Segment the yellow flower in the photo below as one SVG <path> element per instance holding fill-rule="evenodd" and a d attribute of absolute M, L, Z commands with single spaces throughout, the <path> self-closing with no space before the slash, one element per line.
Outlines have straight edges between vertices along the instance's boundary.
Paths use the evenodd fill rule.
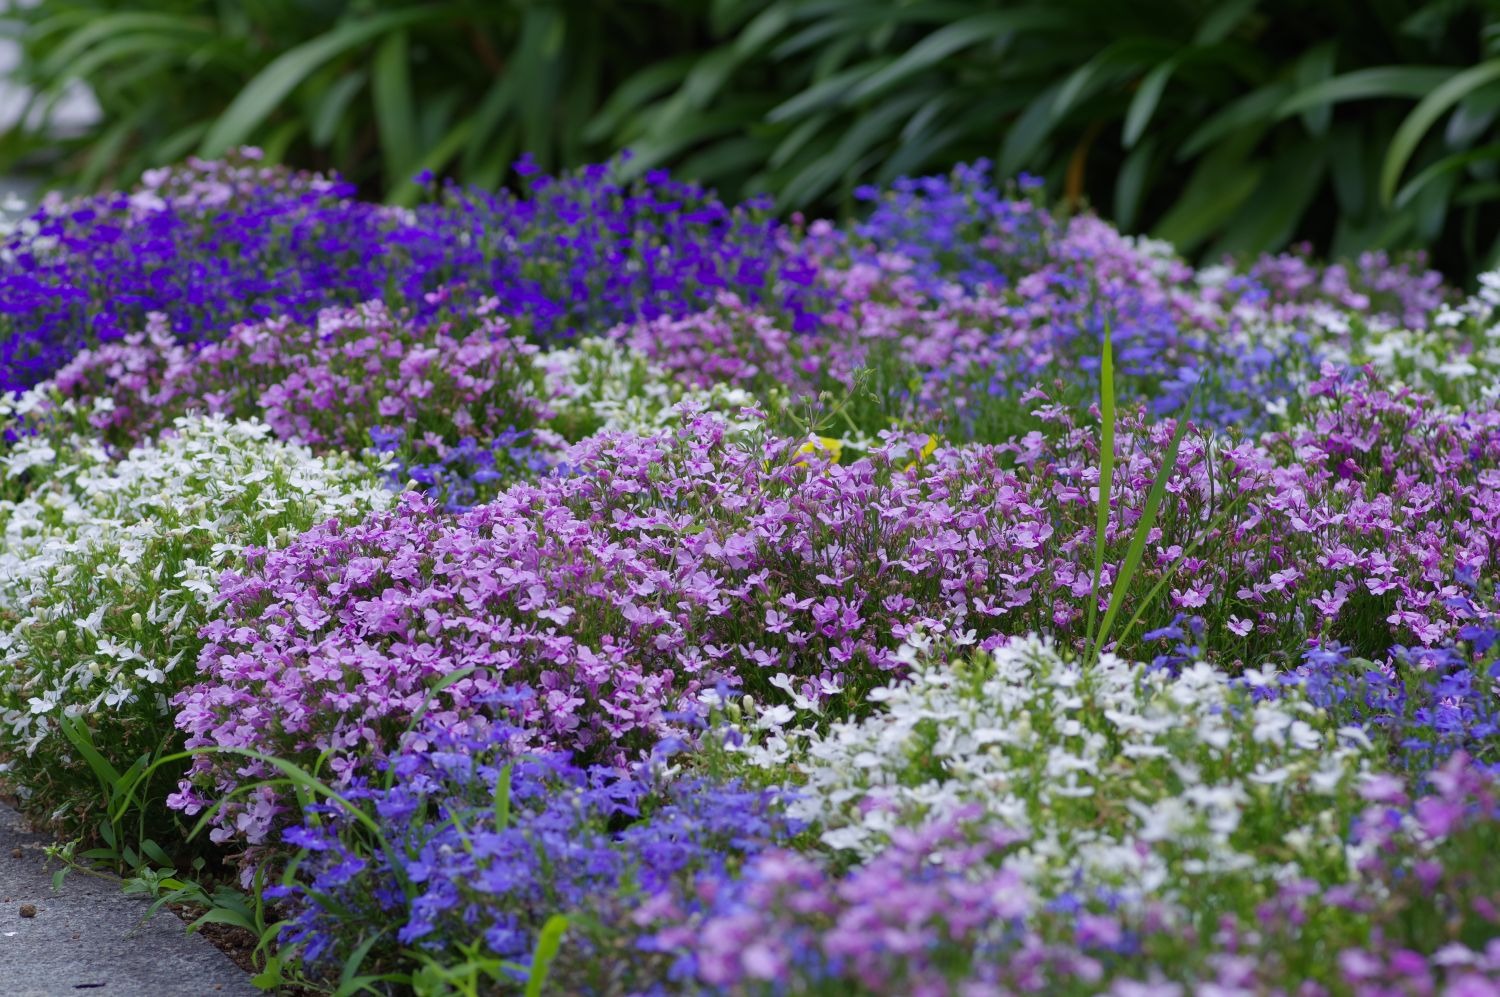
<path fill-rule="evenodd" d="M 906 466 L 909 468 L 914 467 L 928 458 L 934 453 L 937 448 L 939 441 L 939 437 L 934 434 L 929 434 L 927 441 L 920 449 L 915 459 Z"/>
<path fill-rule="evenodd" d="M 828 452 L 833 463 L 838 463 L 841 457 L 842 443 L 838 439 L 821 436 L 816 436 L 811 438 L 795 451 L 797 455 L 817 453 L 819 450 Z"/>

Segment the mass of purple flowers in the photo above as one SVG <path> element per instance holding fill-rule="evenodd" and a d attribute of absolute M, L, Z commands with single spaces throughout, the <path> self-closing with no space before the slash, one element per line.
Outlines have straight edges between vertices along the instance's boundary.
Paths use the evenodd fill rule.
<path fill-rule="evenodd" d="M 996 184 L 985 163 L 863 191 L 849 223 L 774 218 L 767 204 L 730 205 L 657 171 L 626 183 L 618 163 L 547 178 L 522 161 L 523 190 L 496 194 L 425 182 L 426 201 L 410 211 L 366 202 L 341 180 L 274 167 L 249 151 L 150 172 L 134 191 L 46 201 L 0 237 L 0 571 L 31 572 L 0 592 L 0 764 L 33 751 L 13 730 L 70 708 L 17 648 L 69 648 L 59 686 L 96 698 L 100 662 L 141 684 L 132 701 L 158 704 L 164 777 L 132 791 L 153 826 L 183 829 L 159 850 L 209 849 L 223 874 L 276 912 L 258 953 L 266 979 L 329 991 L 361 978 L 396 992 L 640 994 L 1495 994 L 1500 986 L 1500 462 L 1500 273 L 1466 295 L 1415 259 L 1381 254 L 1326 264 L 1301 253 L 1196 264 L 1088 213 L 1053 213 L 1034 177 Z M 149 456 L 207 415 L 288 448 L 275 494 L 298 492 L 298 461 L 343 460 L 362 512 L 279 530 L 280 498 L 230 518 L 211 487 L 185 511 L 160 498 L 150 536 L 204 538 L 215 568 L 147 543 L 128 591 L 86 586 L 102 538 L 142 528 L 92 516 L 35 469 L 47 465 L 84 496 L 118 487 L 106 470 Z M 1012 702 L 968 701 L 995 662 L 1024 643 L 1056 660 Z M 59 811 L 57 789 L 6 764 L 0 781 L 31 815 L 86 838 L 94 825 Z M 165 592 L 206 619 L 165 642 L 144 640 Z M 78 633 L 37 629 L 37 600 L 69 605 Z M 1202 711 L 1206 733 L 1181 731 L 1155 694 Z M 1180 793 L 1132 781 L 1167 756 Z M 104 738 L 89 748 L 121 772 L 138 763 Z M 1041 785 L 1051 792 L 1046 827 L 1020 802 Z"/>
<path fill-rule="evenodd" d="M 524 195 L 443 188 L 413 211 L 359 201 L 352 186 L 334 178 L 267 168 L 251 150 L 225 162 L 192 161 L 184 168 L 149 172 L 137 190 L 70 201 L 52 200 L 0 245 L 0 391 L 30 387 L 64 365 L 82 345 L 112 342 L 141 331 L 150 313 L 161 313 L 170 332 L 185 344 L 212 342 L 238 324 L 274 319 L 308 322 L 323 308 L 376 300 L 425 312 L 429 294 L 450 283 L 507 300 L 507 314 L 524 319 L 539 339 L 565 338 L 625 319 L 684 313 L 726 289 L 756 301 L 771 297 L 805 326 L 816 307 L 805 262 L 785 250 L 779 227 L 758 204 L 729 209 L 704 190 L 652 171 L 640 184 L 620 184 L 603 165 L 561 179 L 534 175 Z"/>
<path fill-rule="evenodd" d="M 726 879 L 746 860 L 794 836 L 797 827 L 777 811 L 775 793 L 702 778 L 664 778 L 673 745 L 663 741 L 650 761 L 626 768 L 572 765 L 566 755 L 519 753 L 525 731 L 495 723 L 479 731 L 462 733 L 446 728 L 414 731 L 379 772 L 344 789 L 342 805 L 320 804 L 305 810 L 302 823 L 283 830 L 284 843 L 307 852 L 301 878 L 269 895 L 295 903 L 297 913 L 281 937 L 309 963 L 342 962 L 348 944 L 373 940 L 377 956 L 407 948 L 428 959 L 455 955 L 453 947 L 467 937 L 482 938 L 486 950 L 522 981 L 540 930 L 552 915 L 587 913 L 588 919 L 557 978 L 579 988 L 603 993 L 630 976 L 647 984 L 621 937 L 632 933 L 637 907 L 645 898 L 687 892 L 697 879 Z M 368 827 L 352 819 L 348 804 L 373 819 Z M 363 938 L 347 937 L 353 920 L 365 925 Z"/>

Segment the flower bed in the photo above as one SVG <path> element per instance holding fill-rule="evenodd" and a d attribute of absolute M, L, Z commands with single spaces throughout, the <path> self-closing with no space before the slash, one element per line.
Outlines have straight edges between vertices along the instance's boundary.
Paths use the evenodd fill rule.
<path fill-rule="evenodd" d="M 0 275 L 5 432 L 0 448 L 0 775 L 35 817 L 70 837 L 119 836 L 121 771 L 152 862 L 206 848 L 225 878 L 283 915 L 264 929 L 265 979 L 332 991 L 354 979 L 394 992 L 751 993 L 1490 993 L 1500 986 L 1500 802 L 1500 275 L 1466 298 L 1416 261 L 1375 256 L 1328 266 L 1294 254 L 1196 267 L 1091 215 L 1054 219 L 1032 181 L 997 189 L 982 165 L 873 192 L 856 223 L 785 224 L 657 175 L 623 186 L 602 166 L 501 198 L 448 188 L 411 213 L 361 203 L 336 181 L 262 166 L 250 155 L 153 173 L 139 191 L 48 205 L 5 237 Z M 220 916 L 253 911 L 222 883 Z"/>

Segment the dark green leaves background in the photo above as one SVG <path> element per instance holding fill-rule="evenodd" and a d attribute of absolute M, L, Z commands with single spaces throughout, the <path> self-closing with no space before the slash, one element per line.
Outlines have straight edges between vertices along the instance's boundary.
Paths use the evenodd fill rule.
<path fill-rule="evenodd" d="M 297 0 L 44 0 L 10 15 L 28 56 L 23 72 L 40 93 L 37 115 L 70 78 L 87 81 L 105 109 L 98 129 L 60 144 L 37 129 L 0 138 L 0 161 L 42 161 L 87 188 L 125 183 L 145 167 L 250 141 L 297 165 L 337 168 L 371 192 L 405 203 L 419 194 L 408 178 L 424 168 L 489 187 L 506 181 L 508 162 L 527 150 L 549 169 L 604 158 L 626 145 L 637 153 L 629 170 L 663 166 L 718 187 L 729 197 L 769 191 L 783 210 L 846 211 L 857 187 L 987 156 L 1003 177 L 1024 169 L 1045 176 L 1053 195 L 1090 204 L 1128 230 L 1160 235 L 1197 256 L 1279 249 L 1305 239 L 1334 257 L 1374 248 L 1430 248 L 1438 265 L 1459 280 L 1500 262 L 1500 0 L 1261 2 L 1253 0 L 1033 0 L 459 0 L 452 2 Z"/>

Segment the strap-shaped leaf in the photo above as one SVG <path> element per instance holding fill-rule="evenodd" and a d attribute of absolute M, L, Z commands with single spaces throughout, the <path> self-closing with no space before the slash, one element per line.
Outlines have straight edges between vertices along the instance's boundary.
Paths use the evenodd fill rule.
<path fill-rule="evenodd" d="M 1392 203 L 1400 176 L 1426 134 L 1439 117 L 1465 97 L 1500 78 L 1500 59 L 1493 59 L 1457 73 L 1424 97 L 1401 124 L 1394 135 L 1382 166 L 1380 187 L 1381 201 L 1387 205 Z"/>
<path fill-rule="evenodd" d="M 1156 66 L 1143 78 L 1128 107 L 1123 128 L 1122 142 L 1126 149 L 1133 148 L 1149 123 L 1172 75 L 1180 63 L 1180 59 L 1172 58 Z"/>
<path fill-rule="evenodd" d="M 200 156 L 217 157 L 245 142 L 294 89 L 318 69 L 344 53 L 377 37 L 422 21 L 452 17 L 454 10 L 449 5 L 440 4 L 399 10 L 343 24 L 282 54 L 268 65 L 250 81 L 213 125 L 200 148 Z"/>
<path fill-rule="evenodd" d="M 407 179 L 407 167 L 418 148 L 414 103 L 409 68 L 408 35 L 406 30 L 396 30 L 387 35 L 377 47 L 372 68 L 371 89 L 388 184 L 398 184 Z"/>

